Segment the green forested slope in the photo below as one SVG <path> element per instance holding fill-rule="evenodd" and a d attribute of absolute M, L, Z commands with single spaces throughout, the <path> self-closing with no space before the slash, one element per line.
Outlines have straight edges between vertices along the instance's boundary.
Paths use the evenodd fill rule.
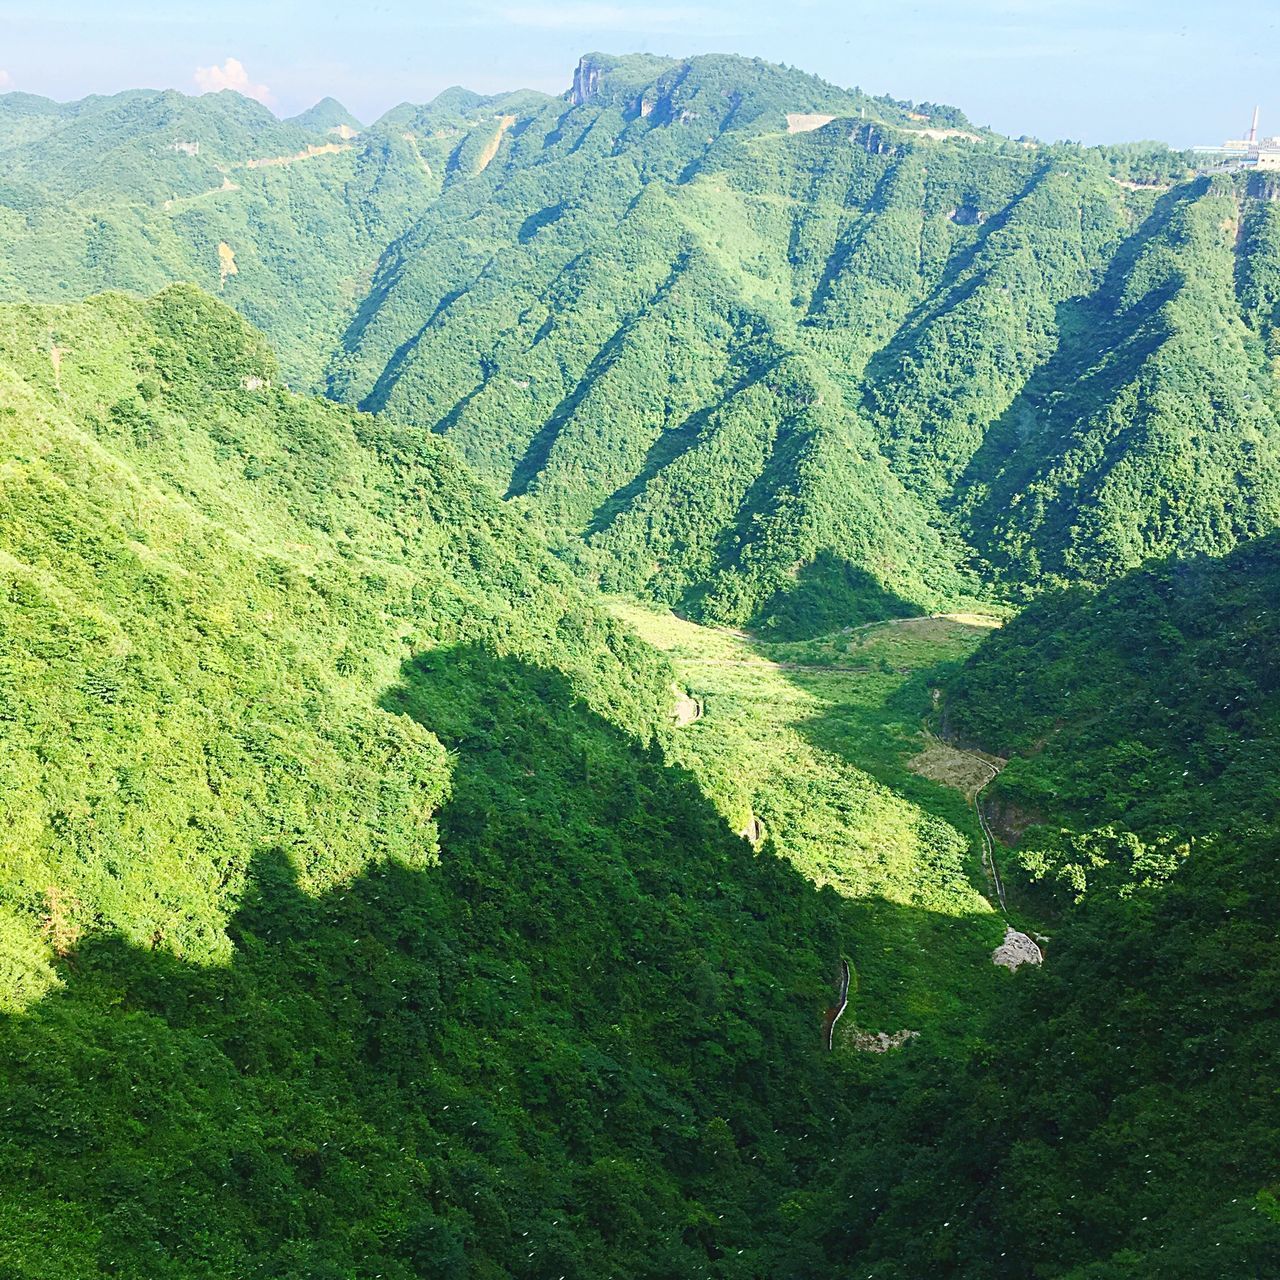
<path fill-rule="evenodd" d="M 1280 546 L 1275 535 L 1246 544 L 1223 558 L 1198 557 L 1154 563 L 1096 592 L 1079 590 L 1044 597 L 988 640 L 953 681 L 946 701 L 950 731 L 1013 758 L 993 790 L 1014 830 L 1032 824 L 1018 842 L 1017 859 L 1045 888 L 1069 900 L 1099 882 L 1112 887 L 1161 878 L 1202 845 L 1261 827 L 1273 834 L 1280 807 L 1280 684 L 1274 660 L 1280 641 L 1280 623 L 1275 606 L 1280 587 Z"/>
<path fill-rule="evenodd" d="M 229 90 L 193 99 L 174 93 L 135 92 L 62 105 L 15 94 L 0 96 L 0 295 L 9 300 L 65 301 L 110 288 L 149 294 L 173 281 L 191 281 L 218 295 L 270 334 L 292 383 L 313 387 L 384 244 L 407 226 L 415 208 L 438 189 L 407 140 L 393 131 L 349 141 L 315 132 L 305 121 L 279 122 L 266 108 Z M 199 144 L 198 155 L 175 149 L 177 143 Z"/>
<path fill-rule="evenodd" d="M 615 87 L 606 62 L 593 94 L 550 106 L 513 137 L 504 167 L 445 195 L 390 252 L 332 370 L 331 392 L 448 433 L 495 486 L 539 509 L 552 528 L 586 542 L 581 562 L 611 587 L 650 592 L 707 618 L 800 635 L 832 623 L 933 607 L 973 589 L 973 567 L 1034 591 L 1048 579 L 1100 581 L 1149 556 L 1175 550 L 1221 550 L 1274 525 L 1275 380 L 1270 364 L 1272 207 L 1264 183 L 1194 182 L 1168 190 L 1180 161 L 1157 150 L 1023 147 L 981 134 L 938 139 L 828 103 L 833 123 L 790 136 L 777 104 L 801 93 L 779 70 L 755 69 L 752 95 L 714 91 L 732 63 L 693 59 L 680 89 L 701 91 L 708 108 L 659 111 L 663 81 L 635 100 L 632 78 Z"/>
<path fill-rule="evenodd" d="M 443 430 L 496 486 L 536 507 L 554 529 L 586 537 L 585 562 L 613 586 L 649 590 L 716 620 L 820 629 L 807 581 L 815 577 L 843 588 L 831 609 L 853 620 L 907 611 L 964 592 L 961 557 L 888 468 L 868 425 L 846 403 L 849 343 L 831 338 L 832 316 L 811 345 L 804 332 L 810 300 L 833 291 L 818 258 L 850 224 L 852 199 L 872 200 L 893 142 L 849 117 L 881 106 L 851 99 L 788 72 L 727 59 L 697 59 L 632 97 L 636 84 L 604 66 L 597 90 L 584 102 L 551 105 L 514 138 L 503 168 L 446 194 L 384 260 L 368 309 L 350 333 L 333 370 L 332 393 Z M 845 123 L 795 137 L 783 132 L 788 113 L 825 109 Z"/>
<path fill-rule="evenodd" d="M 83 901 L 83 911 L 142 942 L 158 929 L 178 953 L 209 960 L 225 950 L 218 931 L 256 846 L 283 838 L 318 886 L 353 871 L 387 838 L 426 858 L 433 850 L 428 816 L 441 797 L 447 771 L 437 743 L 373 709 L 377 690 L 394 684 L 400 664 L 425 645 L 490 642 L 531 662 L 554 653 L 557 668 L 576 671 L 592 704 L 639 732 L 661 715 L 659 671 L 644 681 L 645 653 L 592 613 L 565 577 L 434 440 L 271 388 L 276 363 L 267 346 L 232 313 L 191 289 L 174 288 L 148 304 L 110 296 L 70 309 L 9 308 L 4 311 L 6 460 L 4 551 L 8 573 L 5 826 L 12 905 L 33 928 L 47 881 Z M 330 796 L 333 812 L 307 795 L 312 786 Z"/>
<path fill-rule="evenodd" d="M 1153 556 L 1228 551 L 1240 541 L 1275 528 L 1280 517 L 1280 442 L 1276 320 L 1280 216 L 1264 181 L 1203 180 L 1179 188 L 1161 200 L 1144 229 L 1125 244 L 1098 294 L 1073 307 L 1057 354 L 1031 379 L 990 436 L 985 456 L 974 459 L 973 472 L 985 476 L 964 500 L 973 534 L 1012 575 L 1031 581 L 1102 581 Z"/>
<path fill-rule="evenodd" d="M 871 99 L 783 68 L 732 58 L 588 57 L 566 98 L 448 92 L 343 139 L 327 131 L 349 121 L 336 103 L 285 123 L 234 95 L 121 94 L 67 105 L 0 96 L 0 1270 L 20 1276 L 917 1276 L 1065 1280 L 1277 1273 L 1274 538 L 1280 225 L 1267 181 L 1188 180 L 1167 151 L 1023 146 L 974 129 L 954 110 Z M 881 895 L 842 901 L 728 831 L 692 778 L 663 760 L 672 671 L 593 604 L 583 578 L 784 639 L 836 632 L 812 651 L 853 653 L 839 629 L 992 590 L 1047 596 L 987 643 L 949 687 L 951 732 L 1015 757 L 992 791 L 1022 899 L 1051 922 L 1044 970 L 967 980 L 991 914 L 971 909 L 961 840 L 947 821 L 916 813 L 900 762 L 863 775 L 917 701 L 734 711 L 732 734 L 772 734 L 769 821 L 792 819 L 825 879 L 823 834 L 803 825 L 870 796 L 847 825 Z M 840 954 L 866 975 L 869 1001 L 921 1023 L 918 1039 L 886 1056 L 815 1050 Z M 193 278 L 264 327 L 282 358 L 234 313 L 188 286 L 143 302 L 120 295 L 52 307 L 49 300 Z M 746 788 L 714 731 L 666 756 Z M 787 752 L 838 755 L 820 807 Z M 803 707 L 814 686 L 777 668 L 766 689 Z M 323 386 L 345 406 L 289 395 L 282 383 Z M 877 846 L 877 813 L 893 815 L 893 848 Z M 900 950 L 934 948 L 899 977 Z"/>
<path fill-rule="evenodd" d="M 908 1057 L 889 1082 L 858 1097 L 861 1126 L 827 1189 L 813 1193 L 815 1237 L 831 1253 L 830 1271 L 875 1280 L 909 1280 L 927 1274 L 966 1280 L 1187 1280 L 1206 1275 L 1244 1279 L 1280 1273 L 1280 1110 L 1274 1085 L 1280 1066 L 1280 953 L 1274 837 L 1246 835 L 1198 851 L 1164 883 L 1141 886 L 1128 897 L 1092 894 L 1053 932 L 1043 969 L 1019 973 L 964 1064 L 924 1051 Z"/>
<path fill-rule="evenodd" d="M 976 1280 L 1036 1276 L 1070 1280 L 1268 1276 L 1280 1270 L 1280 1107 L 1274 1083 L 1280 1068 L 1280 885 L 1277 881 L 1276 597 L 1280 560 L 1274 535 L 1219 559 L 1168 560 L 1128 574 L 1104 589 L 1047 595 L 985 641 L 949 684 L 945 711 L 949 731 L 1011 756 L 988 805 L 1016 847 L 1000 855 L 1013 894 L 1051 916 L 1044 966 L 1020 975 L 963 1062 L 928 1047 L 862 1100 L 863 1137 L 825 1193 L 848 1229 L 825 1237 L 853 1274 L 887 1280 L 930 1273 Z"/>
<path fill-rule="evenodd" d="M 819 1053 L 818 1032 L 835 956 L 853 946 L 842 901 L 734 836 L 684 773 L 663 765 L 652 732 L 666 716 L 670 670 L 593 606 L 441 441 L 275 389 L 272 353 L 233 313 L 189 288 L 173 288 L 148 304 L 110 295 L 76 308 L 7 307 L 0 314 L 0 574 L 0 979 L 3 983 L 0 1269 L 13 1276 L 698 1275 L 732 1257 L 725 1274 L 778 1273 L 788 1249 L 790 1201 L 850 1124 L 833 1060 Z"/>
<path fill-rule="evenodd" d="M 792 637 L 847 623 L 937 608 L 985 591 L 1037 592 L 1045 583 L 1100 582 L 1152 555 L 1223 550 L 1276 525 L 1276 207 L 1266 177 L 1189 180 L 1184 159 L 1148 144 L 1100 149 L 1015 143 L 971 126 L 953 109 L 870 98 L 758 60 L 713 56 L 688 59 L 584 57 L 568 95 L 444 93 L 427 106 L 401 105 L 351 139 L 329 131 L 351 119 L 332 101 L 285 123 L 235 94 L 134 93 L 64 105 L 15 94 L 0 97 L 0 293 L 52 299 L 110 286 L 148 292 L 176 278 L 214 290 L 272 337 L 290 380 L 448 437 L 495 490 L 530 508 L 564 553 L 608 587 L 646 594 L 705 618 Z"/>

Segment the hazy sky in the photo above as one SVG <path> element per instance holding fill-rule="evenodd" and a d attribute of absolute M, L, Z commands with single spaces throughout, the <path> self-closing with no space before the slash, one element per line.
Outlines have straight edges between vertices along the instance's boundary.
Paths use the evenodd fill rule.
<path fill-rule="evenodd" d="M 402 100 L 423 101 L 456 82 L 484 93 L 527 86 L 558 93 L 567 87 L 575 59 L 584 51 L 685 53 L 729 51 L 790 63 L 842 85 L 959 105 L 976 121 L 1008 133 L 1099 142 L 1154 137 L 1182 146 L 1241 135 L 1255 102 L 1262 103 L 1264 132 L 1280 133 L 1280 2 L 1276 0 L 1142 0 L 1138 3 L 1073 0 L 663 0 L 640 4 L 624 0 L 478 0 L 474 3 L 394 0 L 255 0 L 50 0 L 0 1 L 0 89 L 20 89 L 64 99 L 134 87 L 174 87 L 189 92 L 231 84 L 261 97 L 281 114 L 291 114 L 332 93 L 365 121 Z"/>

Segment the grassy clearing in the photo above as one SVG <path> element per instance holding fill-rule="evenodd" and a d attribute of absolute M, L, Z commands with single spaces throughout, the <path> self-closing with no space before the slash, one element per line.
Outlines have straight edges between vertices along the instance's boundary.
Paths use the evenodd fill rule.
<path fill-rule="evenodd" d="M 930 736 L 921 752 L 908 762 L 910 768 L 921 776 L 964 793 L 969 800 L 973 801 L 979 790 L 992 779 L 991 769 L 984 763 L 985 758 L 973 752 L 960 750 L 935 737 Z"/>
<path fill-rule="evenodd" d="M 971 652 L 991 624 L 986 620 L 925 619 L 883 624 L 801 643 L 761 644 L 740 634 L 711 629 L 629 602 L 613 601 L 614 614 L 673 661 L 681 687 L 703 704 L 703 717 L 673 732 L 667 747 L 673 761 L 689 769 L 737 832 L 758 818 L 767 840 L 813 881 L 843 895 L 859 918 L 857 1026 L 877 1031 L 934 1026 L 943 1031 L 962 1030 L 977 987 L 990 981 L 990 952 L 1004 932 L 983 893 L 977 828 L 964 791 L 919 773 L 917 760 L 930 741 L 922 726 L 931 705 L 931 689 L 946 668 Z"/>

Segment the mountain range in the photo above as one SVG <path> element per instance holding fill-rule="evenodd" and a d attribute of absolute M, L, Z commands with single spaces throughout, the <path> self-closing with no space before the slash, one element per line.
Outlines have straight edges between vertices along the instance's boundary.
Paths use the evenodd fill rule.
<path fill-rule="evenodd" d="M 584 57 L 566 99 L 528 92 L 486 98 L 452 89 L 424 108 L 401 106 L 358 134 L 336 102 L 285 123 L 237 94 L 132 93 L 60 107 L 13 93 L 0 100 L 0 147 L 7 173 L 0 291 L 50 300 L 116 287 L 150 292 L 177 277 L 202 284 L 257 323 L 279 349 L 289 381 L 448 437 L 493 490 L 526 506 L 579 569 L 611 588 L 642 592 L 705 619 L 794 637 L 821 632 L 837 616 L 859 622 L 995 591 L 1017 598 L 1048 585 L 1103 581 L 1153 555 L 1225 550 L 1277 523 L 1274 331 L 1280 233 L 1271 178 L 1194 177 L 1186 157 L 1152 148 L 1088 149 L 1005 139 L 973 128 L 957 110 L 874 100 L 759 61 L 710 56 L 686 61 Z"/>
<path fill-rule="evenodd" d="M 17 1277 L 807 1277 L 1108 1280 L 1280 1274 L 1277 622 L 1280 557 L 1280 177 L 1215 168 L 1152 143 L 1100 148 L 1000 137 L 951 107 L 868 96 L 754 58 L 586 55 L 565 94 L 447 92 L 364 125 L 332 98 L 287 121 L 241 95 L 135 91 L 71 103 L 0 94 L 0 1180 L 0 1272 Z M 1043 961 L 1006 973 L 990 957 L 1007 930 Z"/>

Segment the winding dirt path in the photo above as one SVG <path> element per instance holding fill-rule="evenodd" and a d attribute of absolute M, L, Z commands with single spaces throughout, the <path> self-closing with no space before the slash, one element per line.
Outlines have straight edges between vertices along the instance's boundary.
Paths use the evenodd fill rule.
<path fill-rule="evenodd" d="M 984 765 L 989 772 L 989 777 L 974 791 L 973 804 L 980 828 L 983 847 L 983 863 L 994 886 L 1001 911 L 1008 920 L 1008 914 L 1004 885 L 999 870 L 994 850 L 994 838 L 981 806 L 981 793 L 999 774 L 1000 768 L 984 758 L 969 751 L 970 756 Z"/>
<path fill-rule="evenodd" d="M 848 994 L 850 983 L 850 968 L 847 960 L 842 958 L 840 975 L 837 986 L 836 1003 L 827 1010 L 824 1029 L 824 1040 L 827 1051 L 832 1052 L 835 1024 L 844 1013 L 848 1003 Z"/>
<path fill-rule="evenodd" d="M 998 903 L 1006 925 L 1005 938 L 992 954 L 993 963 L 1015 971 L 1022 963 L 1041 964 L 1044 958 L 1043 949 L 1033 937 L 1017 928 L 1009 917 L 1004 884 L 995 855 L 995 843 L 993 834 L 981 806 L 981 793 L 1000 773 L 1001 767 L 973 753 L 967 753 L 984 765 L 989 772 L 989 776 L 974 792 L 973 803 L 982 836 L 983 862 L 995 889 Z"/>
<path fill-rule="evenodd" d="M 1013 923 L 1008 910 L 1005 885 L 996 856 L 994 834 L 982 808 L 982 793 L 998 776 L 1006 763 L 1003 759 L 960 748 L 939 738 L 926 727 L 922 730 L 926 741 L 925 750 L 908 763 L 908 767 L 935 782 L 960 790 L 972 806 L 980 829 L 982 866 L 996 902 L 1005 924 L 1005 938 L 992 954 L 993 963 L 1013 970 L 1024 963 L 1041 964 L 1044 957 L 1040 944 L 1030 935 L 1021 931 Z M 939 692 L 935 690 L 935 704 Z"/>

